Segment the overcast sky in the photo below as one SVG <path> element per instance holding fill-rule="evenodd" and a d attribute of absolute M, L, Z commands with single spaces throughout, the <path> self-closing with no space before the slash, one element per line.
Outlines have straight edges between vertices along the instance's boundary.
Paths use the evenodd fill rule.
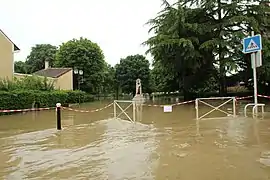
<path fill-rule="evenodd" d="M 140 44 L 149 37 L 148 31 L 149 27 L 144 24 L 150 19 L 154 17 L 161 9 L 161 0 L 70 0 L 0 0 L 0 27 L 22 51 L 15 55 L 15 60 L 25 60 L 31 49 L 35 44 L 48 43 L 57 46 L 73 38 L 78 38 L 81 36 L 89 39 L 94 42 L 98 43 L 104 53 L 106 61 L 113 65 L 119 62 L 120 59 L 133 54 L 144 54 L 147 48 Z M 149 60 L 151 56 L 147 56 Z"/>

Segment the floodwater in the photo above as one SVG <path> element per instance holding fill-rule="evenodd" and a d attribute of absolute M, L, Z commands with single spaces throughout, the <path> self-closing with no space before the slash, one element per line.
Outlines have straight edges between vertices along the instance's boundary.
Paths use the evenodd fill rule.
<path fill-rule="evenodd" d="M 173 113 L 164 113 L 161 107 L 144 107 L 137 112 L 136 123 L 113 118 L 113 106 L 99 112 L 85 113 L 63 110 L 62 115 L 63 131 L 56 131 L 55 110 L 0 116 L 0 179 L 15 180 L 28 179 L 32 180 L 55 179 L 82 180 L 86 179 L 101 180 L 127 180 L 131 179 L 146 180 L 240 180 L 265 180 L 270 178 L 270 117 L 267 112 L 265 118 L 261 119 L 243 118 L 243 104 L 237 104 L 237 113 L 240 117 L 195 121 L 194 103 L 185 105 L 173 106 Z M 100 108 L 109 102 L 97 102 L 73 108 L 86 110 Z M 200 112 L 210 110 L 203 106 L 199 106 Z M 227 105 L 224 110 L 231 111 L 231 105 Z M 216 113 L 211 116 L 218 116 L 222 113 Z M 128 115 L 132 117 L 132 113 L 128 110 Z"/>

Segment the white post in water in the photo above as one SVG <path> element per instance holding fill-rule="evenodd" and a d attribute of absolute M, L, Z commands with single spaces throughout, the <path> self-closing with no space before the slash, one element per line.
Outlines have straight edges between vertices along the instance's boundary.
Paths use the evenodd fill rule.
<path fill-rule="evenodd" d="M 136 103 L 137 102 L 133 101 L 133 120 L 135 123 L 136 119 Z"/>
<path fill-rule="evenodd" d="M 115 111 L 117 111 L 116 106 L 116 102 L 115 100 L 113 104 L 114 106 L 114 118 L 118 117 L 117 116 L 117 112 Z"/>
<path fill-rule="evenodd" d="M 256 68 L 256 55 L 255 53 L 257 52 L 253 52 L 251 55 L 251 62 L 253 70 L 253 74 L 254 90 L 254 102 L 256 107 L 255 112 L 257 115 L 258 113 L 258 109 L 256 105 L 258 104 L 257 91 L 257 83 Z M 252 31 L 252 36 L 254 36 L 254 31 Z"/>
<path fill-rule="evenodd" d="M 236 117 L 236 98 L 234 96 L 233 101 L 233 117 Z"/>
<path fill-rule="evenodd" d="M 199 116 L 198 103 L 198 99 L 196 99 L 195 102 L 196 116 L 196 120 L 199 120 Z"/>
<path fill-rule="evenodd" d="M 258 102 L 257 91 L 257 81 L 256 68 L 261 66 L 262 64 L 262 59 L 261 54 L 262 46 L 261 35 L 254 35 L 254 31 L 252 31 L 251 36 L 252 37 L 248 37 L 244 38 L 243 43 L 243 53 L 251 53 L 251 62 L 253 70 L 253 74 L 254 90 L 254 97 L 255 111 L 256 116 L 258 112 L 257 106 Z"/>

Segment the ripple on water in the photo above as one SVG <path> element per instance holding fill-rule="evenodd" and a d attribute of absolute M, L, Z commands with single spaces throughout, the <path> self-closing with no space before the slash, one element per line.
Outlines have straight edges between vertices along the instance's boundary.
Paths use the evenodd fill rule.
<path fill-rule="evenodd" d="M 43 142 L 43 141 L 47 140 L 48 137 L 50 137 L 57 132 L 55 129 L 49 129 L 45 130 L 33 132 L 26 133 L 20 134 L 6 138 L 6 140 L 10 140 L 14 142 L 13 144 L 15 145 L 19 145 L 23 144 L 26 145 L 31 144 L 35 144 L 39 142 Z"/>
<path fill-rule="evenodd" d="M 270 167 L 270 151 L 266 151 L 266 152 L 261 153 L 261 156 L 259 160 L 260 163 L 268 167 Z"/>
<path fill-rule="evenodd" d="M 126 121 L 114 120 L 103 120 L 90 125 L 80 125 L 64 129 L 59 132 L 53 129 L 35 132 L 20 134 L 15 136 L 9 137 L 10 146 L 6 146 L 7 153 L 12 157 L 10 161 L 13 165 L 7 170 L 8 174 L 7 179 L 13 179 L 24 178 L 28 179 L 40 177 L 40 179 L 51 179 L 54 177 L 62 177 L 66 179 L 76 179 L 83 173 L 84 177 L 91 177 L 101 179 L 108 179 L 108 177 L 119 179 L 124 179 L 128 177 L 132 177 L 136 178 L 141 177 L 151 176 L 149 166 L 153 162 L 153 158 L 158 160 L 158 155 L 153 156 L 153 152 L 157 145 L 154 138 L 156 130 L 153 126 L 139 123 L 131 123 Z M 87 140 L 89 138 L 95 138 L 86 144 L 81 146 L 76 146 L 72 148 L 68 146 L 62 146 L 64 144 L 60 140 L 64 141 L 64 143 L 68 143 L 72 140 L 79 140 L 83 139 Z M 70 141 L 66 142 L 63 135 L 64 133 L 68 136 L 75 134 L 67 139 Z M 61 142 L 61 146 L 55 146 Z M 125 167 L 119 168 L 125 163 Z M 95 132 L 99 132 L 98 137 Z M 92 137 L 93 132 L 96 136 Z M 65 176 L 66 173 L 70 176 Z"/>

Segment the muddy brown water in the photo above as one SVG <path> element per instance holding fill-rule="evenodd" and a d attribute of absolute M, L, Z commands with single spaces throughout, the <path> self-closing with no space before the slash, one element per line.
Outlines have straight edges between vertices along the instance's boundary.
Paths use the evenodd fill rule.
<path fill-rule="evenodd" d="M 227 117 L 229 118 L 195 121 L 194 103 L 186 105 L 174 106 L 172 113 L 163 113 L 163 109 L 159 107 L 143 107 L 141 115 L 139 111 L 136 123 L 113 118 L 113 106 L 100 112 L 84 113 L 64 110 L 62 114 L 63 130 L 58 132 L 55 128 L 55 110 L 0 116 L 0 179 L 14 180 L 27 179 L 34 180 L 53 179 L 57 180 L 62 179 L 124 180 L 128 179 L 149 180 L 193 180 L 197 179 L 204 180 L 259 180 L 270 179 L 270 114 L 270 109 L 266 108 L 266 116 L 262 119 L 243 118 L 242 114 L 244 103 L 238 104 L 237 109 L 238 118 Z M 73 107 L 85 110 L 102 107 L 110 102 L 96 102 L 78 107 Z M 199 106 L 200 112 L 208 112 L 207 106 Z M 230 104 L 224 108 L 230 112 Z M 218 116 L 222 113 L 216 113 L 211 116 Z M 128 110 L 129 115 L 133 114 Z"/>

